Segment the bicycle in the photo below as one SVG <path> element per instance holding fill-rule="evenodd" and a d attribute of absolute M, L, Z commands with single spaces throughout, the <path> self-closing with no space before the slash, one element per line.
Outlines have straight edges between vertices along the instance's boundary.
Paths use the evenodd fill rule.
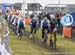
<path fill-rule="evenodd" d="M 57 41 L 56 34 L 56 30 L 53 30 L 52 34 L 54 35 L 52 36 L 51 34 L 50 39 L 50 48 L 52 48 L 56 49 L 56 39 Z M 53 36 L 55 38 L 52 38 Z"/>
<path fill-rule="evenodd" d="M 33 28 L 31 28 L 30 38 L 33 43 L 35 42 L 35 38 L 36 32 L 36 28 L 31 27 Z"/>

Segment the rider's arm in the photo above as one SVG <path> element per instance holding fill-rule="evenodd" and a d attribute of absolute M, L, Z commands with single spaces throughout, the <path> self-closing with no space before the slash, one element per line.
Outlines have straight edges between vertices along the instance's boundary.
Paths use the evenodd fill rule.
<path fill-rule="evenodd" d="M 30 26 L 32 29 L 32 21 L 31 19 Z"/>
<path fill-rule="evenodd" d="M 8 14 L 7 19 L 9 22 L 9 17 L 10 17 Z"/>
<path fill-rule="evenodd" d="M 20 20 L 18 18 L 17 28 L 19 28 L 20 22 Z"/>
<path fill-rule="evenodd" d="M 31 19 L 30 26 L 32 24 L 32 20 Z"/>
<path fill-rule="evenodd" d="M 48 27 L 50 27 L 50 21 L 48 19 Z"/>
<path fill-rule="evenodd" d="M 42 28 L 43 23 L 43 19 L 41 22 L 41 30 L 43 27 Z"/>
<path fill-rule="evenodd" d="M 26 26 L 26 25 L 25 21 L 23 21 L 24 25 L 25 28 Z"/>

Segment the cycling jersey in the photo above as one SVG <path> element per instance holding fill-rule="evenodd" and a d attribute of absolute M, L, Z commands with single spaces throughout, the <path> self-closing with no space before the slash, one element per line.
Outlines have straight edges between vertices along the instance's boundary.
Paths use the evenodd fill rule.
<path fill-rule="evenodd" d="M 22 20 L 19 22 L 19 27 L 20 29 L 24 29 L 24 24 Z"/>
<path fill-rule="evenodd" d="M 46 27 L 48 26 L 48 22 L 49 21 L 45 20 L 43 21 L 43 25 L 41 26 Z"/>
<path fill-rule="evenodd" d="M 56 19 L 54 22 L 53 19 L 50 23 L 50 30 L 51 28 L 50 33 L 51 33 L 55 30 L 53 29 L 57 29 L 57 24 Z"/>
<path fill-rule="evenodd" d="M 31 26 L 32 28 L 36 28 L 37 22 L 37 20 L 33 19 L 31 21 Z"/>
<path fill-rule="evenodd" d="M 41 23 L 41 29 L 44 27 L 48 27 L 50 23 L 50 21 L 48 20 L 42 20 Z"/>

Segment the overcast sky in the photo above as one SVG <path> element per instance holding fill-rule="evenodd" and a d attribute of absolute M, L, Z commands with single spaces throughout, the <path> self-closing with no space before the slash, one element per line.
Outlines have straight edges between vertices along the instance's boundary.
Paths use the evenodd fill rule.
<path fill-rule="evenodd" d="M 58 4 L 59 2 L 60 1 L 61 4 L 75 4 L 75 0 L 31 0 L 26 0 L 27 3 L 30 3 L 35 1 L 37 3 L 38 2 L 42 5 L 44 6 L 48 4 Z M 0 0 L 0 3 L 16 3 L 17 2 L 22 3 L 24 1 L 22 0 Z"/>

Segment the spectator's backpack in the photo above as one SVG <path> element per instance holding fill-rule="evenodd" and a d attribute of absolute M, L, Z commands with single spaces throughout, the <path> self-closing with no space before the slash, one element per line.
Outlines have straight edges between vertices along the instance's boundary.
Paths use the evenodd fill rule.
<path fill-rule="evenodd" d="M 23 21 L 20 21 L 19 26 L 20 29 L 24 29 L 24 25 Z"/>
<path fill-rule="evenodd" d="M 44 19 L 42 27 L 43 26 L 44 27 L 48 26 L 48 22 L 49 21 L 45 20 Z"/>

